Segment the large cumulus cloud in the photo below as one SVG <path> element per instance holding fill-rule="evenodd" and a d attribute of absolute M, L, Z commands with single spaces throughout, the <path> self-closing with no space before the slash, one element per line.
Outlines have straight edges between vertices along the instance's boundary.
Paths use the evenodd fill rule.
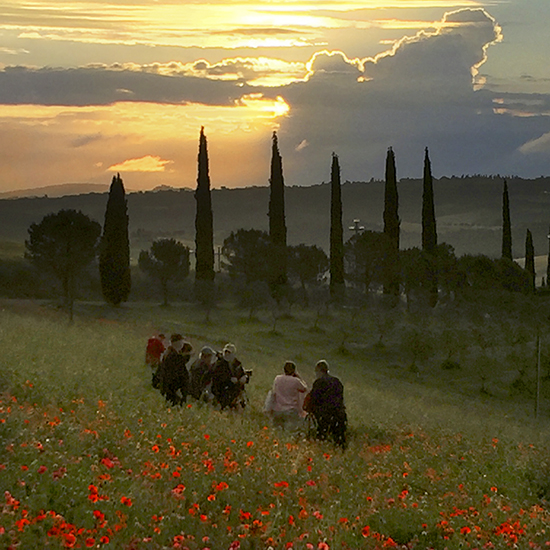
<path fill-rule="evenodd" d="M 435 171 L 442 175 L 470 173 L 519 173 L 527 176 L 538 175 L 550 155 L 547 148 L 545 157 L 540 153 L 547 140 L 539 140 L 530 147 L 521 146 L 550 130 L 550 121 L 545 117 L 517 117 L 513 108 L 497 111 L 498 101 L 507 102 L 506 96 L 478 88 L 476 80 L 479 66 L 486 60 L 487 48 L 501 39 L 501 27 L 482 9 L 463 9 L 446 15 L 433 33 L 419 32 L 416 36 L 404 38 L 389 51 L 374 58 L 349 60 L 343 53 L 326 52 L 318 54 L 311 65 L 307 81 L 290 85 L 284 95 L 291 107 L 291 115 L 282 125 L 280 142 L 290 141 L 287 161 L 298 183 L 311 183 L 328 178 L 331 151 L 335 151 L 340 155 L 344 179 L 363 180 L 382 176 L 386 149 L 392 145 L 396 153 L 399 175 L 412 177 L 421 175 L 424 146 L 430 147 Z M 525 96 L 515 96 L 515 102 L 526 105 Z M 536 151 L 538 155 L 526 155 Z"/>

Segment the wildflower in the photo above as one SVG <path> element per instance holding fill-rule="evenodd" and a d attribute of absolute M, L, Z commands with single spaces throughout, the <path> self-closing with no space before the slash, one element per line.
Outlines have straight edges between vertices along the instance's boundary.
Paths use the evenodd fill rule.
<path fill-rule="evenodd" d="M 107 457 L 103 457 L 100 462 L 105 466 L 110 469 L 114 467 L 115 465 L 115 463 L 109 458 Z"/>
<path fill-rule="evenodd" d="M 204 434 L 204 438 L 205 440 L 209 440 L 210 439 L 210 435 L 208 434 Z"/>
<path fill-rule="evenodd" d="M 70 533 L 66 533 L 62 535 L 64 542 L 65 547 L 69 547 L 70 548 L 74 547 L 74 546 L 76 542 L 76 538 L 74 534 Z"/>
<path fill-rule="evenodd" d="M 111 541 L 110 540 L 108 536 L 102 536 L 100 539 L 100 543 L 103 544 L 107 544 Z"/>
<path fill-rule="evenodd" d="M 123 496 L 122 496 L 120 500 L 121 503 L 126 506 L 131 507 L 133 504 L 132 500 L 130 498 Z"/>
<path fill-rule="evenodd" d="M 228 488 L 229 487 L 227 483 L 222 481 L 222 482 L 219 483 L 214 487 L 216 491 L 222 491 Z"/>
<path fill-rule="evenodd" d="M 463 535 L 469 534 L 471 532 L 471 528 L 467 526 L 465 526 L 460 529 L 460 533 Z"/>
<path fill-rule="evenodd" d="M 94 546 L 95 544 L 95 539 L 90 537 L 91 538 L 87 538 L 85 542 L 86 546 L 86 547 L 90 547 L 90 548 Z"/>
<path fill-rule="evenodd" d="M 252 519 L 252 514 L 249 512 L 243 511 L 241 508 L 239 511 L 240 517 L 240 521 L 243 522 Z"/>
<path fill-rule="evenodd" d="M 289 487 L 289 483 L 285 481 L 280 481 L 282 482 L 277 482 L 272 485 L 277 488 L 285 488 Z"/>
<path fill-rule="evenodd" d="M 318 550 L 328 550 L 330 549 L 329 545 L 325 542 L 319 542 L 318 547 L 317 545 Z"/>
<path fill-rule="evenodd" d="M 42 474 L 46 472 L 47 471 L 47 467 L 46 467 L 42 465 L 38 468 L 38 474 Z"/>
<path fill-rule="evenodd" d="M 363 537 L 365 538 L 369 537 L 370 533 L 370 526 L 367 525 L 363 527 L 361 532 Z"/>
<path fill-rule="evenodd" d="M 248 441 L 246 445 L 248 446 L 246 447 L 250 447 L 254 445 L 254 442 L 252 441 Z"/>

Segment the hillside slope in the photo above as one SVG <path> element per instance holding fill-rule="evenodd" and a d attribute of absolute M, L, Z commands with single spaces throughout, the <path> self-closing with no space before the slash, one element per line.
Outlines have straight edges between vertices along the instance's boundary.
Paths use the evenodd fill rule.
<path fill-rule="evenodd" d="M 501 232 L 502 177 L 465 177 L 460 178 L 442 178 L 434 182 L 435 203 L 439 241 L 451 244 L 459 255 L 467 253 L 500 256 Z M 175 237 L 193 246 L 195 207 L 193 191 L 188 189 L 128 193 L 132 249 L 147 248 L 156 237 Z M 107 192 L 54 197 L 48 196 L 11 199 L 0 199 L 0 240 L 24 241 L 30 224 L 41 220 L 44 215 L 65 208 L 80 210 L 103 224 Z M 545 255 L 548 249 L 548 229 L 550 222 L 550 178 L 526 180 L 516 178 L 508 180 L 513 230 L 513 252 L 516 257 L 524 256 L 525 231 L 528 227 L 533 233 L 537 255 Z M 314 186 L 286 188 L 286 212 L 289 244 L 305 243 L 328 247 L 330 194 L 328 183 Z M 269 190 L 266 186 L 234 189 L 214 189 L 212 195 L 216 246 L 221 246 L 230 232 L 243 227 L 267 230 Z M 353 219 L 359 219 L 364 227 L 371 230 L 382 230 L 384 182 L 368 182 L 345 182 L 342 190 L 346 239 L 352 235 Z M 422 185 L 421 180 L 402 180 L 399 184 L 399 212 L 401 220 L 401 248 L 420 245 Z"/>

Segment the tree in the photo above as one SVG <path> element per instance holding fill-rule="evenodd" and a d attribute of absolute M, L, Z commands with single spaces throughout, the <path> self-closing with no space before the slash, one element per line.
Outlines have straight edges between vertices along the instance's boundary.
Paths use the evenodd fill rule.
<path fill-rule="evenodd" d="M 313 284 L 318 281 L 329 268 L 329 261 L 325 252 L 317 246 L 309 246 L 304 244 L 288 247 L 288 264 L 289 270 L 299 281 L 303 292 L 306 305 L 310 304 L 307 291 L 306 284 Z"/>
<path fill-rule="evenodd" d="M 383 214 L 384 232 L 390 240 L 392 251 L 389 262 L 388 278 L 384 287 L 384 293 L 388 294 L 399 295 L 399 250 L 400 228 L 400 222 L 398 214 L 398 199 L 395 157 L 394 153 L 391 147 L 387 151 L 385 175 L 384 210 Z"/>
<path fill-rule="evenodd" d="M 437 244 L 437 237 L 435 211 L 434 202 L 433 183 L 428 148 L 426 148 L 425 153 L 423 179 L 422 214 L 422 250 L 429 253 L 433 252 Z"/>
<path fill-rule="evenodd" d="M 367 231 L 352 236 L 346 243 L 345 248 L 345 252 L 348 269 L 348 278 L 357 284 L 363 286 L 366 294 L 368 294 L 372 283 L 376 281 L 382 282 L 385 279 L 384 274 L 386 267 L 388 255 L 391 253 L 391 243 L 387 235 L 381 232 Z"/>
<path fill-rule="evenodd" d="M 284 183 L 282 164 L 282 159 L 278 147 L 278 141 L 276 132 L 274 132 L 272 139 L 272 151 L 270 181 L 270 195 L 268 217 L 269 215 L 269 235 L 271 246 L 271 251 L 269 255 L 270 271 L 269 282 L 273 292 L 277 294 L 280 289 L 287 283 L 287 234 L 285 218 Z"/>
<path fill-rule="evenodd" d="M 528 228 L 526 232 L 525 257 L 525 269 L 530 279 L 530 290 L 534 291 L 535 289 L 536 272 L 535 271 L 535 254 L 532 233 Z"/>
<path fill-rule="evenodd" d="M 195 275 L 195 280 L 213 281 L 215 276 L 214 267 L 213 220 L 210 186 L 209 165 L 206 136 L 204 134 L 204 127 L 201 127 L 198 158 L 198 168 L 197 187 L 195 193 L 196 204 L 195 233 L 195 254 L 196 258 Z"/>
<path fill-rule="evenodd" d="M 239 229 L 224 240 L 222 253 L 228 261 L 224 264 L 229 274 L 235 277 L 244 277 L 246 284 L 258 281 L 267 281 L 270 274 L 270 267 L 267 259 L 271 250 L 271 242 L 268 234 L 264 231 L 253 229 L 248 230 L 244 229 Z"/>
<path fill-rule="evenodd" d="M 504 180 L 503 190 L 502 211 L 503 226 L 502 241 L 502 258 L 506 259 L 513 260 L 512 253 L 512 241 L 511 224 L 509 200 L 508 188 L 506 180 Z"/>
<path fill-rule="evenodd" d="M 423 179 L 422 214 L 422 249 L 425 254 L 434 254 L 437 246 L 437 237 L 432 174 L 428 148 L 426 148 L 425 153 Z M 438 280 L 436 271 L 429 268 L 426 274 L 428 278 L 428 283 L 430 290 L 430 305 L 435 306 L 438 298 Z"/>
<path fill-rule="evenodd" d="M 73 304 L 75 296 L 75 286 L 79 276 L 82 272 L 96 257 L 98 240 L 101 232 L 100 224 L 79 211 L 71 210 L 62 210 L 57 213 L 46 215 L 39 224 L 32 223 L 28 230 L 29 238 L 25 242 L 26 251 L 25 256 L 41 269 L 51 272 L 61 283 L 65 304 L 68 308 L 71 320 L 73 316 Z"/>
<path fill-rule="evenodd" d="M 547 236 L 548 241 L 549 245 L 547 260 L 546 279 L 546 286 L 550 288 L 550 228 L 549 228 Z"/>
<path fill-rule="evenodd" d="M 105 214 L 105 218 L 100 246 L 99 266 L 101 285 L 104 298 L 109 303 L 116 306 L 127 300 L 131 287 L 130 262 L 130 252 L 128 230 L 129 217 L 127 211 L 127 204 L 123 182 L 119 174 L 112 178 Z"/>
<path fill-rule="evenodd" d="M 331 206 L 330 229 L 330 293 L 332 298 L 341 298 L 344 292 L 345 287 L 344 272 L 344 251 L 343 234 L 342 211 L 341 186 L 339 160 L 337 155 L 333 152 L 332 156 L 331 175 Z"/>
<path fill-rule="evenodd" d="M 153 242 L 149 251 L 143 250 L 140 253 L 138 262 L 139 268 L 153 278 L 158 279 L 163 293 L 163 305 L 168 306 L 168 283 L 173 280 L 183 279 L 188 276 L 190 265 L 190 249 L 174 239 L 160 239 Z"/>

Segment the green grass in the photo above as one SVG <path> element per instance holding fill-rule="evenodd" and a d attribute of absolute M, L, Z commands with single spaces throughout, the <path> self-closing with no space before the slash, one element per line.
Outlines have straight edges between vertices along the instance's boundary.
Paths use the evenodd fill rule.
<path fill-rule="evenodd" d="M 70 325 L 61 312 L 29 302 L 2 302 L 0 330 L 3 351 L 0 361 L 0 486 L 6 493 L 0 517 L 0 548 L 37 548 L 94 547 L 138 549 L 177 548 L 223 550 L 230 548 L 379 548 L 400 546 L 408 548 L 543 548 L 547 540 L 550 457 L 548 453 L 548 401 L 545 393 L 538 420 L 533 417 L 533 361 L 526 360 L 525 391 L 512 392 L 519 362 L 534 357 L 533 333 L 547 305 L 513 299 L 511 303 L 465 305 L 412 314 L 381 309 L 329 311 L 314 330 L 314 313 L 298 310 L 278 320 L 276 333 L 269 313 L 249 321 L 248 313 L 223 304 L 213 311 L 208 322 L 199 307 L 182 303 L 166 309 L 136 302 L 116 309 L 100 304 L 77 304 L 75 324 Z M 190 401 L 188 407 L 171 409 L 150 385 L 150 372 L 143 362 L 146 339 L 153 329 L 183 332 L 197 349 L 206 344 L 218 347 L 232 340 L 245 367 L 255 370 L 249 387 L 250 405 L 244 413 L 223 412 Z M 295 360 L 301 373 L 311 385 L 314 362 L 324 357 L 344 383 L 351 437 L 347 451 L 272 429 L 261 411 L 265 395 L 286 359 Z M 455 370 L 440 369 L 450 352 L 460 367 Z M 488 394 L 481 394 L 480 368 L 486 368 Z"/>
<path fill-rule="evenodd" d="M 24 243 L 11 241 L 0 240 L 0 259 L 22 259 L 24 255 L 25 249 Z"/>

